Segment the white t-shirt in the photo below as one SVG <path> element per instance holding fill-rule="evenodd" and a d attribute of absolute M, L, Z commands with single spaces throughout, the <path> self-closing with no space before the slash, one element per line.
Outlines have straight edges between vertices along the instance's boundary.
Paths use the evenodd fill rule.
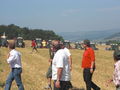
<path fill-rule="evenodd" d="M 69 57 L 71 54 L 68 48 L 65 47 L 64 50 L 66 55 Z"/>
<path fill-rule="evenodd" d="M 21 53 L 14 49 L 12 50 L 11 50 L 9 54 L 10 54 L 9 58 L 7 60 L 8 63 L 10 64 L 11 68 L 21 68 L 22 67 L 21 62 Z"/>
<path fill-rule="evenodd" d="M 65 54 L 64 49 L 61 49 L 57 51 L 53 59 L 52 66 L 52 78 L 53 80 L 57 80 L 57 72 L 58 68 L 63 68 L 62 75 L 61 79 L 59 80 L 64 81 L 70 81 L 71 76 L 70 75 L 70 71 L 69 62 L 67 58 L 68 56 Z"/>

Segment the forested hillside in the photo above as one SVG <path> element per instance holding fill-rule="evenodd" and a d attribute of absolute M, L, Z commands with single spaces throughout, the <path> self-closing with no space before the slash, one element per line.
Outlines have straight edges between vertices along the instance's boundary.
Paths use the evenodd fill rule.
<path fill-rule="evenodd" d="M 46 40 L 51 40 L 56 39 L 63 40 L 63 38 L 55 33 L 54 31 L 50 30 L 36 29 L 30 29 L 26 27 L 22 28 L 13 24 L 9 24 L 11 25 L 0 25 L 0 36 L 3 35 L 4 31 L 6 35 L 7 35 L 8 39 L 13 39 L 15 37 L 21 36 L 22 37 L 26 40 L 30 40 L 36 38 L 40 38 Z"/>

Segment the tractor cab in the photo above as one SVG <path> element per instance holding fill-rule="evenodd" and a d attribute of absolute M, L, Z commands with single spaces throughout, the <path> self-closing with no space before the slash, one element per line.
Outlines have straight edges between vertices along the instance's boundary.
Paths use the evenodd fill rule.
<path fill-rule="evenodd" d="M 70 49 L 71 48 L 70 41 L 69 40 L 65 40 L 63 43 L 66 48 Z"/>
<path fill-rule="evenodd" d="M 1 36 L 0 45 L 3 47 L 7 47 L 8 46 L 7 35 L 6 37 L 5 33 L 4 31 L 3 36 Z"/>
<path fill-rule="evenodd" d="M 95 44 L 90 44 L 92 49 L 94 50 L 98 50 L 98 47 L 97 49 Z"/>
<path fill-rule="evenodd" d="M 48 40 L 47 44 L 47 48 L 53 47 L 52 46 L 52 40 Z"/>
<path fill-rule="evenodd" d="M 117 44 L 112 44 L 110 50 L 119 50 L 119 45 Z"/>
<path fill-rule="evenodd" d="M 83 50 L 83 48 L 79 42 L 75 42 L 75 49 L 79 49 Z"/>
<path fill-rule="evenodd" d="M 23 40 L 23 37 L 17 37 L 16 44 L 17 48 L 18 47 L 24 48 L 25 46 L 25 44 Z"/>
<path fill-rule="evenodd" d="M 35 39 L 37 47 L 38 48 L 42 48 L 42 39 L 41 38 L 37 38 Z"/>

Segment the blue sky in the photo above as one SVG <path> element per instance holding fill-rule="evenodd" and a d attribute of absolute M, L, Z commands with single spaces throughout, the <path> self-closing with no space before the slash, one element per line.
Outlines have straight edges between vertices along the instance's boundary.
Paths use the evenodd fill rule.
<path fill-rule="evenodd" d="M 8 25 L 11 24 L 15 24 L 22 27 L 26 27 L 36 29 L 34 28 L 43 29 L 47 29 L 52 30 L 56 32 L 65 32 L 84 31 L 103 30 L 116 29 L 120 29 L 120 0 L 0 0 L 0 24 Z"/>

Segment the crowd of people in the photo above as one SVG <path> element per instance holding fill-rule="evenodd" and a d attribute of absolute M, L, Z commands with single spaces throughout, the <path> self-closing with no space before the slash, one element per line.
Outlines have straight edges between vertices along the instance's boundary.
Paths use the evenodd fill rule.
<path fill-rule="evenodd" d="M 73 87 L 71 81 L 72 61 L 72 57 L 70 51 L 64 45 L 64 44 L 57 40 L 53 40 L 49 49 L 50 56 L 49 63 L 50 63 L 46 76 L 48 83 L 48 84 L 45 88 L 45 89 L 62 90 L 68 90 Z M 95 84 L 92 80 L 92 77 L 96 68 L 95 61 L 95 55 L 94 51 L 90 46 L 90 41 L 85 39 L 83 43 L 84 51 L 82 59 L 82 63 L 81 68 L 83 68 L 83 78 L 86 85 L 86 90 L 92 90 L 90 89 L 96 90 L 100 90 L 100 87 Z M 10 90 L 11 86 L 13 80 L 15 80 L 19 89 L 20 90 L 24 90 L 24 87 L 21 78 L 22 69 L 21 58 L 21 53 L 15 49 L 15 43 L 11 42 L 13 43 L 9 43 L 9 46 L 8 44 L 10 50 L 7 57 L 7 61 L 10 65 L 11 71 L 6 81 L 5 88 L 4 90 Z M 114 76 L 113 74 L 113 79 L 109 80 L 108 84 L 109 83 L 113 81 L 115 83 L 116 89 L 116 90 L 120 90 L 120 51 L 119 50 L 115 51 L 113 55 L 115 63 L 114 68 L 115 66 Z M 32 45 L 34 50 L 35 49 L 37 51 L 35 47 L 34 47 L 35 45 L 34 40 Z M 55 81 L 52 88 L 51 80 Z"/>

